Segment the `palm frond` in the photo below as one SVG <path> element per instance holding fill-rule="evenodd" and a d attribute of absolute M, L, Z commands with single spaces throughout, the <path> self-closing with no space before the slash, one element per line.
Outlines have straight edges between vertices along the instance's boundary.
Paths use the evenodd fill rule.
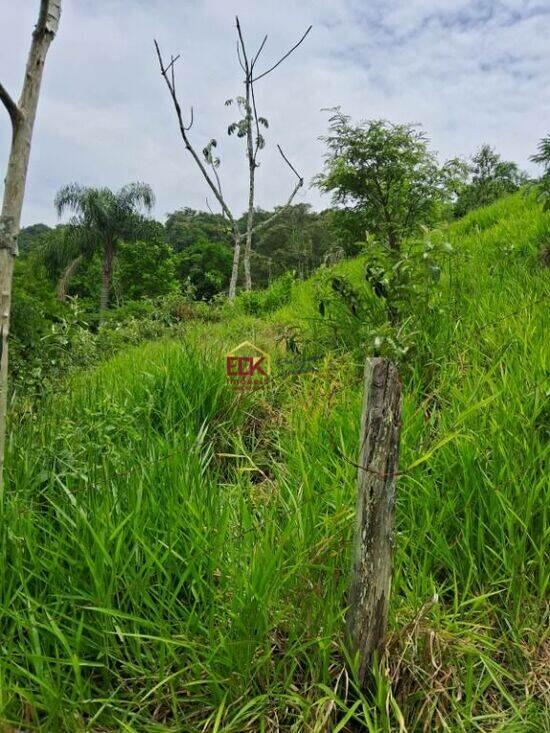
<path fill-rule="evenodd" d="M 141 182 L 135 182 L 126 185 L 118 191 L 116 195 L 117 203 L 124 209 L 130 209 L 134 210 L 141 206 L 149 213 L 155 204 L 155 197 L 152 189 L 148 184 Z"/>
<path fill-rule="evenodd" d="M 64 212 L 68 210 L 76 214 L 82 213 L 82 204 L 83 196 L 86 190 L 85 188 L 76 183 L 72 183 L 65 186 L 59 190 L 55 198 L 54 203 L 58 216 L 61 217 Z"/>

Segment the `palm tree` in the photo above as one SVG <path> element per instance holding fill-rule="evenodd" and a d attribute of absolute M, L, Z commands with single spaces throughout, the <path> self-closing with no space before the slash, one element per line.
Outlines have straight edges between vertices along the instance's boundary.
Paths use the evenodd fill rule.
<path fill-rule="evenodd" d="M 114 260 L 118 244 L 122 241 L 134 238 L 143 220 L 141 209 L 150 212 L 154 203 L 154 195 L 150 186 L 143 183 L 130 183 L 115 193 L 107 188 L 98 188 L 86 187 L 73 183 L 62 188 L 56 195 L 55 204 L 59 217 L 66 211 L 72 211 L 73 217 L 69 226 L 69 237 L 70 245 L 67 249 L 67 261 L 59 286 L 60 297 L 63 297 L 70 277 L 84 258 L 88 258 L 99 251 L 102 255 L 102 283 L 100 305 L 100 314 L 108 309 L 112 281 Z"/>

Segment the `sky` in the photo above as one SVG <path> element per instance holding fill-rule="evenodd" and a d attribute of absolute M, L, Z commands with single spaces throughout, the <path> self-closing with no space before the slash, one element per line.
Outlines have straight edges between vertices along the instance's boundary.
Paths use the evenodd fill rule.
<path fill-rule="evenodd" d="M 60 28 L 48 54 L 33 142 L 22 224 L 57 223 L 53 202 L 57 189 L 70 182 L 116 189 L 131 181 L 149 182 L 156 195 L 155 217 L 164 222 L 167 213 L 185 206 L 206 210 L 207 187 L 180 139 L 175 114 L 156 61 L 152 39 L 157 38 L 165 56 L 182 54 L 176 66 L 178 91 L 183 109 L 194 108 L 194 124 L 189 136 L 199 151 L 212 138 L 217 138 L 222 184 L 231 208 L 238 214 L 246 208 L 247 172 L 243 141 L 227 135 L 227 127 L 235 118 L 235 110 L 223 102 L 244 92 L 236 52 L 235 14 L 239 15 L 248 46 L 255 50 L 267 33 L 269 37 L 257 69 L 267 68 L 294 43 L 311 23 L 314 28 L 296 52 L 272 74 L 257 83 L 258 112 L 270 121 L 257 182 L 257 205 L 266 209 L 285 202 L 294 185 L 293 175 L 276 152 L 278 143 L 307 182 L 296 200 L 322 209 L 331 202 L 308 184 L 322 168 L 328 114 L 325 109 L 338 105 L 355 120 L 384 118 L 394 122 L 421 123 L 442 160 L 459 155 L 469 156 L 485 141 L 532 173 L 538 172 L 529 159 L 539 139 L 550 132 L 550 4 L 542 0 L 238 0 L 64 0 Z M 0 0 L 0 79 L 14 97 L 18 96 L 39 0 Z M 0 108 L 0 170 L 5 170 L 11 136 L 7 112 Z"/>

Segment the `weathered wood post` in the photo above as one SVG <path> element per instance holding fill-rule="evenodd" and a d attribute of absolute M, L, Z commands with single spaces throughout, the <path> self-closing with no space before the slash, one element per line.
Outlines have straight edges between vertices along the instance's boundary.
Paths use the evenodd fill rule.
<path fill-rule="evenodd" d="M 359 672 L 361 683 L 366 683 L 374 653 L 381 651 L 385 636 L 391 583 L 396 475 L 398 464 L 401 417 L 401 385 L 397 369 L 388 359 L 376 357 L 367 359 L 364 376 L 364 397 L 361 423 L 356 526 L 353 556 L 352 576 L 347 619 L 348 636 L 351 650 L 359 653 Z"/>

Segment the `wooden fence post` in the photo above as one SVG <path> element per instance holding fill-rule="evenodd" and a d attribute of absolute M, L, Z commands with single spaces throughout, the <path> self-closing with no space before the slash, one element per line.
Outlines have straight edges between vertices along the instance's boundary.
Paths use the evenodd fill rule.
<path fill-rule="evenodd" d="M 359 673 L 363 685 L 369 675 L 374 653 L 381 651 L 385 636 L 391 583 L 396 477 L 398 465 L 401 418 L 401 385 L 396 367 L 387 358 L 367 358 L 364 376 L 364 395 L 360 439 L 357 510 L 351 585 L 347 617 L 348 639 L 353 653 L 359 652 Z"/>

